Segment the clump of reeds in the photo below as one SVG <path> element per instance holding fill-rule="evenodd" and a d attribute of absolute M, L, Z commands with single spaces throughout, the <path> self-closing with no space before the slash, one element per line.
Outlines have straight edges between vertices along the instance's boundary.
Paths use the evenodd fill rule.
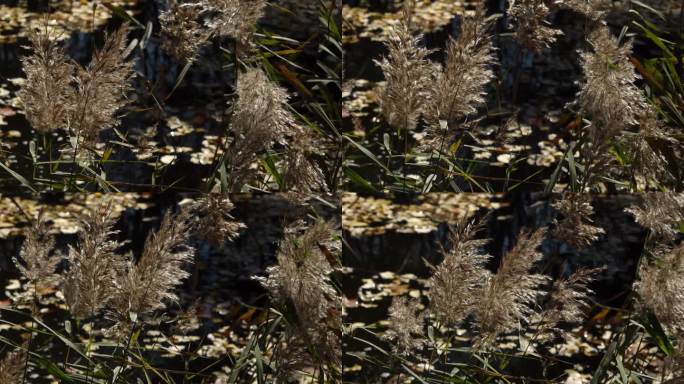
<path fill-rule="evenodd" d="M 113 329 L 119 336 L 130 330 L 130 326 L 138 322 L 144 322 L 144 315 L 166 307 L 166 303 L 177 299 L 174 289 L 189 275 L 184 269 L 186 264 L 192 261 L 194 250 L 188 244 L 192 224 L 187 209 L 177 214 L 166 213 L 158 230 L 147 237 L 142 254 L 137 262 L 117 253 L 123 244 L 115 239 L 118 232 L 113 229 L 115 221 L 109 210 L 109 206 L 103 205 L 97 209 L 81 214 L 78 219 L 83 227 L 77 246 L 70 246 L 67 258 L 68 267 L 63 274 L 61 288 L 72 315 L 78 319 L 86 319 L 97 315 L 104 310 L 115 323 Z M 54 249 L 55 243 L 54 237 L 48 233 L 46 222 L 41 218 L 27 232 L 27 236 L 20 253 L 20 260 L 15 262 L 21 273 L 35 286 L 57 285 L 58 280 L 55 273 L 57 266 L 64 258 Z"/>
<path fill-rule="evenodd" d="M 569 276 L 549 284 L 551 277 L 534 271 L 543 256 L 539 248 L 547 232 L 546 228 L 521 232 L 516 243 L 503 257 L 495 273 L 489 270 L 487 264 L 491 257 L 483 249 L 487 239 L 476 239 L 475 235 L 483 226 L 485 220 L 469 221 L 463 218 L 451 231 L 448 242 L 448 248 L 443 250 L 444 260 L 436 267 L 428 282 L 429 292 L 429 305 L 426 310 L 421 309 L 420 300 L 407 298 L 393 300 L 389 310 L 388 328 L 382 337 L 391 343 L 393 352 L 402 356 L 414 353 L 423 346 L 434 347 L 427 339 L 423 321 L 424 317 L 437 322 L 433 330 L 450 333 L 470 320 L 476 333 L 474 343 L 475 351 L 492 348 L 499 335 L 524 327 L 528 329 L 535 328 L 535 338 L 552 330 L 563 332 L 556 327 L 562 322 L 574 323 L 581 322 L 589 305 L 589 297 L 593 292 L 589 287 L 601 269 L 579 269 Z"/>
<path fill-rule="evenodd" d="M 454 133 L 468 126 L 465 119 L 470 116 L 485 103 L 486 86 L 494 77 L 492 66 L 496 63 L 490 30 L 495 17 L 486 17 L 482 4 L 478 5 L 474 17 L 463 17 L 458 38 L 451 38 L 447 44 L 445 64 L 441 65 L 430 60 L 429 56 L 433 51 L 421 46 L 422 34 L 413 34 L 411 30 L 411 20 L 416 2 L 407 0 L 404 4 L 401 21 L 392 29 L 385 44 L 389 52 L 386 57 L 375 61 L 382 71 L 386 82 L 380 92 L 379 101 L 383 115 L 388 124 L 404 134 L 417 128 L 421 120 L 425 122 L 425 133 L 419 137 L 418 149 L 429 151 L 440 151 L 451 144 L 454 139 Z M 408 143 L 405 143 L 405 151 L 409 152 Z"/>
<path fill-rule="evenodd" d="M 332 233 L 333 228 L 332 224 L 320 221 L 314 224 L 301 235 L 288 230 L 280 245 L 277 255 L 278 264 L 267 269 L 268 278 L 257 278 L 268 290 L 275 306 L 282 309 L 289 320 L 287 332 L 291 336 L 289 340 L 299 340 L 300 342 L 290 346 L 283 361 L 290 362 L 287 366 L 280 367 L 279 375 L 289 375 L 295 367 L 301 368 L 305 364 L 313 364 L 329 371 L 328 375 L 334 377 L 341 372 L 341 299 L 331 281 L 331 274 L 336 261 L 328 259 L 335 256 L 338 247 Z"/>

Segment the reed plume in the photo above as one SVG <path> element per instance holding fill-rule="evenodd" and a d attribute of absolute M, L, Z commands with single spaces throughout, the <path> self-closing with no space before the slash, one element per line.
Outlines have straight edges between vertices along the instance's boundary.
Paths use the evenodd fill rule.
<path fill-rule="evenodd" d="M 544 0 L 515 0 L 512 4 L 509 10 L 509 14 L 511 21 L 514 25 L 516 37 L 523 47 L 534 52 L 538 52 L 550 46 L 562 32 L 557 29 L 551 28 L 547 20 L 550 12 Z"/>
<path fill-rule="evenodd" d="M 313 193 L 317 191 L 325 193 L 328 191 L 327 185 L 324 173 L 318 164 L 312 157 L 315 146 L 311 135 L 304 133 L 296 135 L 296 136 L 288 148 L 285 161 L 286 165 L 286 170 L 283 176 L 284 189 L 288 191 L 288 197 L 295 202 L 299 202 L 306 199 Z"/>
<path fill-rule="evenodd" d="M 568 277 L 554 282 L 552 289 L 549 295 L 549 300 L 544 311 L 541 316 L 544 322 L 543 326 L 547 328 L 556 328 L 560 322 L 579 323 L 584 320 L 586 311 L 589 307 L 589 296 L 595 292 L 588 287 L 595 279 L 597 274 L 603 269 L 600 268 L 581 268 Z"/>
<path fill-rule="evenodd" d="M 212 30 L 206 27 L 202 22 L 201 18 L 203 13 L 207 11 L 205 4 L 201 3 L 182 3 L 172 0 L 168 9 L 160 13 L 159 18 L 161 27 L 162 47 L 165 51 L 182 63 L 194 61 L 201 47 L 205 45 L 212 34 Z"/>
<path fill-rule="evenodd" d="M 71 85 L 75 67 L 66 54 L 64 48 L 51 38 L 47 27 L 38 31 L 28 28 L 27 34 L 31 45 L 32 54 L 22 59 L 23 69 L 26 75 L 26 81 L 18 95 L 23 107 L 27 119 L 33 128 L 44 134 L 50 131 L 66 127 L 68 123 L 68 106 L 73 97 L 73 93 Z"/>
<path fill-rule="evenodd" d="M 606 25 L 600 25 L 587 38 L 594 51 L 581 53 L 581 63 L 585 74 L 585 78 L 578 95 L 578 101 L 582 111 L 589 115 L 592 122 L 589 133 L 589 138 L 594 145 L 598 147 L 618 135 L 627 127 L 636 123 L 638 114 L 642 112 L 645 107 L 643 95 L 634 83 L 637 78 L 637 74 L 629 60 L 632 44 L 630 40 L 620 46 L 617 38 L 613 37 Z"/>
<path fill-rule="evenodd" d="M 0 362 L 0 383 L 7 384 L 20 384 L 24 379 L 24 373 L 28 356 L 26 351 L 22 349 L 19 349 L 8 353 Z"/>
<path fill-rule="evenodd" d="M 201 0 L 197 2 L 181 3 L 173 0 L 168 9 L 160 13 L 159 19 L 162 29 L 163 49 L 181 62 L 189 62 L 194 60 L 199 50 L 214 35 L 232 38 L 236 43 L 236 55 L 240 55 L 254 45 L 254 36 L 258 20 L 263 17 L 267 0 Z"/>
<path fill-rule="evenodd" d="M 76 87 L 74 100 L 70 106 L 69 115 L 69 126 L 79 146 L 81 142 L 87 146 L 92 146 L 97 140 L 100 132 L 118 125 L 120 120 L 116 115 L 117 111 L 127 104 L 126 94 L 131 88 L 129 80 L 133 73 L 133 63 L 125 58 L 127 44 L 126 39 L 128 31 L 128 25 L 124 25 L 113 33 L 106 36 L 103 47 L 95 52 L 91 62 L 86 68 L 79 68 L 75 77 Z"/>
<path fill-rule="evenodd" d="M 591 202 L 591 196 L 584 193 L 567 192 L 560 201 L 557 201 L 551 205 L 561 214 L 562 218 L 554 220 L 555 227 L 552 232 L 553 236 L 578 249 L 591 245 L 594 242 L 605 232 L 602 228 L 592 225 L 591 217 L 594 212 Z"/>
<path fill-rule="evenodd" d="M 531 271 L 535 264 L 543 257 L 537 250 L 546 233 L 546 229 L 539 229 L 532 232 L 525 232 L 521 233 L 515 246 L 505 254 L 497 271 L 485 286 L 474 311 L 475 325 L 479 332 L 477 347 L 489 347 L 499 334 L 516 329 L 518 323 L 535 312 L 533 306 L 538 296 L 543 293 L 539 287 L 549 279 L 544 275 L 533 273 Z"/>
<path fill-rule="evenodd" d="M 233 136 L 233 140 L 228 149 L 227 155 L 231 178 L 231 190 L 238 192 L 251 175 L 250 166 L 256 161 L 257 155 L 271 147 L 276 142 L 286 144 L 286 135 L 294 135 L 300 131 L 287 107 L 288 95 L 284 89 L 270 81 L 264 72 L 258 68 L 250 68 L 238 77 L 236 93 L 237 99 L 233 106 L 233 111 L 230 126 L 230 131 Z"/>
<path fill-rule="evenodd" d="M 264 10 L 267 4 L 267 0 L 203 0 L 202 3 L 206 8 L 216 13 L 216 17 L 212 19 L 208 27 L 215 31 L 219 36 L 227 36 L 235 40 L 238 46 L 238 52 L 244 51 L 244 49 L 251 46 L 256 25 L 258 21 L 264 14 Z"/>
<path fill-rule="evenodd" d="M 478 107 L 484 104 L 486 95 L 485 86 L 495 77 L 491 67 L 496 60 L 493 53 L 494 49 L 489 32 L 493 18 L 484 19 L 484 12 L 480 7 L 475 18 L 463 18 L 460 33 L 456 39 L 450 38 L 446 50 L 447 57 L 443 71 L 437 71 L 427 115 L 428 124 L 426 137 L 420 145 L 425 148 L 439 148 L 450 143 L 440 142 L 445 135 L 449 136 L 454 131 L 459 120 L 477 111 Z M 439 121 L 445 121 L 447 126 L 445 131 Z"/>
<path fill-rule="evenodd" d="M 436 70 L 435 65 L 427 58 L 431 51 L 420 46 L 421 35 L 414 37 L 411 32 L 411 15 L 415 5 L 413 0 L 404 0 L 403 16 L 399 25 L 392 29 L 385 44 L 389 52 L 387 56 L 375 62 L 383 72 L 386 82 L 380 93 L 379 100 L 383 115 L 391 126 L 403 130 L 414 130 L 420 117 L 426 110 L 431 93 L 432 75 Z"/>
<path fill-rule="evenodd" d="M 26 230 L 25 239 L 20 250 L 19 259 L 13 258 L 14 263 L 22 275 L 31 282 L 39 293 L 43 287 L 52 287 L 56 281 L 56 277 L 55 273 L 59 263 L 63 260 L 63 256 L 59 251 L 54 249 L 56 243 L 54 235 L 50 234 L 47 224 L 42 213 L 30 228 Z"/>
<path fill-rule="evenodd" d="M 178 297 L 173 290 L 190 274 L 183 268 L 192 261 L 194 254 L 194 249 L 187 244 L 190 233 L 190 219 L 188 210 L 181 210 L 178 214 L 174 215 L 168 212 L 164 215 L 159 229 L 148 236 L 145 243 L 142 255 L 137 262 L 130 262 L 127 268 L 117 276 L 117 288 L 111 300 L 109 316 L 116 322 L 110 333 L 120 336 L 125 335 L 144 315 L 166 307 L 166 303 L 176 301 Z"/>
<path fill-rule="evenodd" d="M 331 367 L 338 372 L 341 366 L 341 334 L 341 299 L 332 283 L 330 275 L 334 270 L 329 259 L 332 249 L 338 249 L 337 240 L 333 239 L 332 224 L 319 221 L 299 236 L 290 229 L 281 243 L 277 255 L 278 265 L 267 268 L 268 278 L 256 278 L 269 292 L 274 304 L 285 309 L 293 319 L 288 330 L 306 343 L 309 350 L 304 349 L 296 351 L 290 350 L 288 354 L 301 353 L 318 362 Z"/>
<path fill-rule="evenodd" d="M 483 221 L 468 222 L 463 218 L 456 227 L 451 229 L 449 241 L 451 245 L 450 249 L 442 251 L 444 259 L 436 268 L 429 281 L 431 310 L 439 321 L 448 326 L 456 326 L 468 316 L 474 312 L 480 298 L 479 294 L 490 280 L 491 274 L 485 267 L 492 256 L 483 251 L 483 246 L 489 240 L 477 240 L 473 238 L 483 225 Z"/>
<path fill-rule="evenodd" d="M 658 118 L 657 113 L 650 105 L 638 118 L 638 131 L 625 133 L 623 136 L 623 142 L 632 154 L 632 160 L 630 166 L 633 175 L 647 182 L 651 180 L 660 184 L 669 181 L 673 181 L 674 177 L 667 167 L 672 165 L 658 148 L 661 144 L 668 145 L 676 145 L 677 141 L 665 127 L 664 129 L 664 123 Z"/>
<path fill-rule="evenodd" d="M 579 13 L 584 15 L 592 21 L 597 23 L 613 6 L 613 0 L 564 0 L 557 2 L 559 6 L 571 9 Z"/>
<path fill-rule="evenodd" d="M 679 232 L 679 226 L 684 220 L 684 194 L 679 194 L 671 192 L 652 192 L 643 194 L 642 199 L 642 203 L 638 206 L 633 206 L 625 210 L 634 216 L 637 223 L 650 230 L 656 236 L 666 241 L 674 240 Z"/>
<path fill-rule="evenodd" d="M 684 244 L 680 244 L 674 247 L 660 245 L 651 250 L 651 259 L 641 263 L 639 274 L 639 280 L 635 285 L 635 290 L 639 295 L 641 303 L 653 312 L 662 324 L 679 335 L 683 335 L 684 329 L 684 283 Z"/>
<path fill-rule="evenodd" d="M 232 241 L 239 236 L 239 231 L 246 227 L 243 223 L 235 219 L 230 213 L 234 206 L 230 199 L 222 193 L 217 191 L 213 191 L 197 200 L 193 207 L 197 212 L 199 219 L 196 229 L 196 233 L 202 238 L 215 245 L 222 245 L 227 241 Z"/>
<path fill-rule="evenodd" d="M 111 213 L 111 205 L 103 205 L 79 216 L 83 231 L 79 234 L 79 244 L 75 247 L 69 246 L 69 252 L 67 257 L 70 267 L 64 279 L 63 293 L 72 315 L 78 319 L 85 319 L 96 315 L 101 311 L 114 295 L 117 288 L 116 280 L 125 268 L 124 258 L 115 252 L 124 244 L 114 239 L 118 232 L 114 230 L 115 219 Z"/>
<path fill-rule="evenodd" d="M 414 350 L 422 347 L 424 343 L 423 330 L 424 313 L 420 309 L 420 301 L 409 297 L 397 298 L 393 299 L 392 303 L 389 308 L 389 328 L 382 337 L 392 342 L 392 349 L 395 353 L 403 355 L 408 355 Z"/>

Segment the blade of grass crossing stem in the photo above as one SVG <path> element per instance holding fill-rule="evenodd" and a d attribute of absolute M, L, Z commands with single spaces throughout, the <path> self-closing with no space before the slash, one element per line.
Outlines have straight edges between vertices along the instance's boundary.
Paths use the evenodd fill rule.
<path fill-rule="evenodd" d="M 284 190 L 284 180 L 282 174 L 278 170 L 275 164 L 274 158 L 273 154 L 269 153 L 262 161 L 262 164 L 268 173 L 273 177 L 277 184 L 280 190 Z"/>
<path fill-rule="evenodd" d="M 180 85 L 190 68 L 193 62 L 191 61 L 187 63 L 186 63 L 178 77 L 174 86 L 170 92 L 164 99 L 164 101 L 167 101 L 174 93 Z"/>
<path fill-rule="evenodd" d="M 59 367 L 49 360 L 39 359 L 37 364 L 43 369 L 62 382 L 72 383 L 76 382 L 72 378 L 59 368 Z"/>
<path fill-rule="evenodd" d="M 421 383 L 424 384 L 428 384 L 426 381 L 421 378 L 414 372 L 405 364 L 402 363 L 402 366 L 406 372 Z"/>
<path fill-rule="evenodd" d="M 373 153 L 362 145 L 356 142 L 352 139 L 347 136 L 342 136 L 355 146 L 363 153 L 368 157 L 374 162 L 379 165 L 382 169 L 386 171 L 388 174 L 393 175 L 392 171 L 389 169 L 381 162 L 379 160 Z"/>
<path fill-rule="evenodd" d="M 114 15 L 118 16 L 123 19 L 131 22 L 135 24 L 139 27 L 143 29 L 146 27 L 136 19 L 127 13 L 124 9 L 120 7 L 107 2 L 102 2 L 100 3 L 110 10 Z"/>
<path fill-rule="evenodd" d="M 228 181 L 227 172 L 226 168 L 225 163 L 221 163 L 219 167 L 219 175 L 221 192 L 225 194 L 229 192 L 229 188 Z"/>
<path fill-rule="evenodd" d="M 18 180 L 21 184 L 28 188 L 33 192 L 37 192 L 28 181 L 22 176 L 8 167 L 2 162 L 0 162 L 0 167 L 1 167 L 6 171 L 13 177 Z"/>
<path fill-rule="evenodd" d="M 251 351 L 254 347 L 256 340 L 257 335 L 255 333 L 250 339 L 249 343 L 243 350 L 239 358 L 235 363 L 228 381 L 230 383 L 237 383 L 238 376 L 244 365 L 251 353 Z"/>
<path fill-rule="evenodd" d="M 596 384 L 603 383 L 602 379 L 607 372 L 611 364 L 617 355 L 622 355 L 628 346 L 629 346 L 636 335 L 638 327 L 633 324 L 629 324 L 618 333 L 613 341 L 609 346 L 594 373 L 592 377 L 591 384 Z"/>
<path fill-rule="evenodd" d="M 673 354 L 674 348 L 661 325 L 656 316 L 651 313 L 650 312 L 642 322 L 642 324 L 646 330 L 649 335 L 655 340 L 660 350 L 669 356 Z"/>
<path fill-rule="evenodd" d="M 254 348 L 254 350 L 253 354 L 256 361 L 257 373 L 257 380 L 258 384 L 265 384 L 264 378 L 263 361 L 263 355 L 261 351 L 258 343 L 255 343 Z"/>
<path fill-rule="evenodd" d="M 373 193 L 377 193 L 379 192 L 372 184 L 350 168 L 345 168 L 344 171 L 345 174 L 353 183 L 369 192 Z"/>
<path fill-rule="evenodd" d="M 544 193 L 545 195 L 549 195 L 553 189 L 553 188 L 557 182 L 560 175 L 560 170 L 561 172 L 563 162 L 565 161 L 567 157 L 570 152 L 574 151 L 575 146 L 577 142 L 572 142 L 561 159 L 559 161 L 550 178 L 548 183 L 545 188 Z"/>
<path fill-rule="evenodd" d="M 569 151 L 567 157 L 567 161 L 570 174 L 571 183 L 573 191 L 577 192 L 577 188 L 578 184 L 577 179 L 577 174 L 574 157 L 573 152 L 574 151 Z"/>

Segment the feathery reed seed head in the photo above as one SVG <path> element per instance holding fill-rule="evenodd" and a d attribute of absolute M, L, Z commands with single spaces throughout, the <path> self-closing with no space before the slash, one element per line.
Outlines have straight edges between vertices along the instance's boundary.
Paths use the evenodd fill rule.
<path fill-rule="evenodd" d="M 247 227 L 241 222 L 236 220 L 230 213 L 234 206 L 228 197 L 221 193 L 212 191 L 198 200 L 194 205 L 195 210 L 197 210 L 199 217 L 199 221 L 196 227 L 197 234 L 211 243 L 215 245 L 221 245 L 228 241 L 232 241 L 239 236 L 239 231 Z"/>
<path fill-rule="evenodd" d="M 606 141 L 614 137 L 627 127 L 637 122 L 637 116 L 645 107 L 644 97 L 639 89 L 634 85 L 637 75 L 629 59 L 632 43 L 628 41 L 621 45 L 604 24 L 593 30 L 588 39 L 594 51 L 581 53 L 581 60 L 585 78 L 578 95 L 578 102 L 583 111 L 589 115 L 592 121 L 590 136 L 595 146 L 600 146 Z"/>
<path fill-rule="evenodd" d="M 141 258 L 135 263 L 130 263 L 127 269 L 121 272 L 117 279 L 117 289 L 111 300 L 111 311 L 110 315 L 116 323 L 109 333 L 122 335 L 129 331 L 131 326 L 145 314 L 165 308 L 167 302 L 179 299 L 173 290 L 184 281 L 189 275 L 185 268 L 186 264 L 192 262 L 195 250 L 187 244 L 190 233 L 190 225 L 189 211 L 184 209 L 174 215 L 168 212 L 164 215 L 159 230 L 148 235 Z"/>
<path fill-rule="evenodd" d="M 328 190 L 326 180 L 323 171 L 315 160 L 311 157 L 314 144 L 312 136 L 306 133 L 302 133 L 295 136 L 293 141 L 288 148 L 285 161 L 286 165 L 286 171 L 283 177 L 285 187 L 291 200 L 298 202 L 303 200 L 316 191 L 326 193 Z"/>
<path fill-rule="evenodd" d="M 499 334 L 510 331 L 516 328 L 520 321 L 534 312 L 533 306 L 537 298 L 542 292 L 539 287 L 549 279 L 544 275 L 530 272 L 543 255 L 537 250 L 546 234 L 546 229 L 539 229 L 532 232 L 524 232 L 520 234 L 517 242 L 513 248 L 504 255 L 499 268 L 487 284 L 474 312 L 476 326 L 480 334 L 477 343 L 477 347 L 489 347 Z"/>
<path fill-rule="evenodd" d="M 404 355 L 408 355 L 414 350 L 422 347 L 424 343 L 423 331 L 424 313 L 420 311 L 420 304 L 419 300 L 408 297 L 395 297 L 389 308 L 389 329 L 384 333 L 383 337 L 392 342 L 392 350 L 396 353 Z"/>
<path fill-rule="evenodd" d="M 481 229 L 484 221 L 470 222 L 463 218 L 455 228 L 451 229 L 449 242 L 451 246 L 450 250 L 443 251 L 444 259 L 436 268 L 429 281 L 431 310 L 439 321 L 449 326 L 456 326 L 475 310 L 483 288 L 491 278 L 491 273 L 486 269 L 486 265 L 492 256 L 483 251 L 483 246 L 489 240 L 478 240 L 474 239 L 475 234 Z"/>
<path fill-rule="evenodd" d="M 639 295 L 641 303 L 652 311 L 661 323 L 671 330 L 681 335 L 684 329 L 684 243 L 674 247 L 661 246 L 651 251 L 653 257 L 640 265 L 639 280 L 635 285 L 635 290 Z"/>
<path fill-rule="evenodd" d="M 21 349 L 7 353 L 1 361 L 0 359 L 0 383 L 7 384 L 20 384 L 24 378 L 24 372 L 28 356 L 26 351 Z"/>
<path fill-rule="evenodd" d="M 459 120 L 477 111 L 477 108 L 484 104 L 486 94 L 485 87 L 495 77 L 491 67 L 496 60 L 493 53 L 494 49 L 489 32 L 493 18 L 484 19 L 484 11 L 480 10 L 475 18 L 463 18 L 460 33 L 456 39 L 451 38 L 447 44 L 445 65 L 442 71 L 437 71 L 433 82 L 431 100 L 427 107 L 426 117 L 427 123 L 427 134 L 420 146 L 424 148 L 434 148 L 440 145 L 443 136 L 448 134 L 456 128 Z M 447 121 L 447 132 L 443 131 L 440 121 Z"/>
<path fill-rule="evenodd" d="M 133 63 L 126 59 L 128 25 L 124 25 L 113 33 L 106 36 L 103 47 L 95 52 L 92 60 L 86 68 L 79 68 L 75 79 L 76 83 L 75 101 L 70 105 L 69 118 L 69 125 L 79 142 L 89 145 L 93 145 L 101 131 L 114 127 L 119 124 L 119 119 L 116 115 L 117 111 L 127 104 L 126 95 L 131 88 L 129 80 L 133 73 Z"/>
<path fill-rule="evenodd" d="M 562 32 L 557 29 L 551 28 L 547 20 L 550 12 L 548 8 L 543 0 L 515 0 L 510 8 L 509 13 L 511 20 L 515 27 L 515 31 L 518 41 L 526 48 L 532 51 L 538 52 L 550 46 Z"/>
<path fill-rule="evenodd" d="M 657 236 L 665 240 L 671 240 L 675 238 L 679 231 L 678 227 L 684 220 L 684 194 L 679 194 L 668 192 L 652 192 L 643 194 L 643 203 L 639 206 L 627 208 L 626 211 L 634 216 L 637 223 L 650 230 Z"/>
<path fill-rule="evenodd" d="M 125 268 L 124 258 L 115 252 L 124 244 L 114 239 L 118 232 L 113 230 L 115 219 L 111 212 L 110 205 L 103 205 L 79 216 L 83 229 L 79 236 L 79 244 L 75 247 L 70 246 L 67 258 L 70 266 L 64 279 L 64 296 L 73 316 L 78 319 L 84 319 L 98 314 L 114 295 L 116 288 L 116 280 Z"/>
<path fill-rule="evenodd" d="M 67 126 L 69 105 L 73 97 L 73 91 L 71 85 L 73 75 L 76 67 L 67 56 L 63 47 L 56 41 L 51 39 L 47 28 L 42 28 L 38 31 L 29 28 L 27 34 L 31 44 L 32 54 L 22 59 L 23 69 L 26 75 L 26 81 L 19 93 L 19 97 L 23 106 L 26 117 L 33 128 L 40 132 L 44 133 Z"/>
<path fill-rule="evenodd" d="M 202 3 L 206 8 L 216 13 L 217 15 L 208 26 L 220 36 L 227 36 L 233 39 L 237 42 L 239 52 L 251 46 L 256 25 L 259 19 L 264 15 L 264 11 L 267 4 L 267 0 L 203 0 Z"/>
<path fill-rule="evenodd" d="M 47 223 L 41 213 L 31 227 L 27 228 L 25 235 L 26 237 L 22 245 L 20 252 L 20 257 L 21 261 L 16 258 L 13 259 L 14 263 L 24 277 L 38 288 L 52 286 L 55 282 L 56 278 L 55 274 L 58 264 L 62 261 L 63 257 L 61 253 L 54 249 L 56 243 L 54 235 L 50 234 Z"/>
<path fill-rule="evenodd" d="M 589 308 L 589 295 L 594 293 L 588 286 L 594 281 L 596 276 L 602 269 L 598 268 L 581 268 L 566 278 L 554 282 L 547 307 L 541 316 L 545 323 L 544 326 L 548 328 L 555 328 L 561 322 L 570 322 L 579 323 L 584 320 L 586 310 Z"/>
<path fill-rule="evenodd" d="M 613 0 L 562 0 L 557 2 L 558 5 L 567 8 L 574 10 L 574 11 L 584 15 L 592 21 L 597 23 L 613 6 Z"/>
<path fill-rule="evenodd" d="M 300 236 L 288 230 L 280 245 L 277 255 L 278 265 L 267 268 L 268 278 L 256 278 L 269 292 L 275 304 L 285 308 L 291 308 L 296 319 L 289 331 L 299 335 L 316 353 L 310 357 L 335 367 L 341 367 L 341 342 L 339 331 L 341 324 L 341 298 L 331 283 L 330 276 L 333 270 L 328 256 L 331 249 L 338 249 L 337 240 L 333 240 L 332 224 L 318 221 Z"/>
<path fill-rule="evenodd" d="M 230 130 L 234 138 L 228 150 L 228 162 L 231 168 L 231 181 L 233 191 L 239 190 L 251 175 L 249 167 L 256 159 L 256 155 L 271 147 L 275 141 L 284 144 L 287 135 L 294 135 L 302 131 L 287 108 L 288 96 L 287 92 L 282 88 L 268 79 L 264 71 L 258 68 L 250 68 L 238 76 L 237 87 L 237 99 L 234 105 L 230 126 Z"/>
<path fill-rule="evenodd" d="M 551 205 L 562 215 L 562 219 L 554 221 L 555 227 L 552 233 L 553 236 L 563 241 L 576 248 L 582 248 L 590 245 L 598 239 L 605 232 L 602 228 L 591 225 L 591 217 L 594 211 L 591 202 L 591 196 L 583 193 L 578 193 L 571 192 L 564 194 L 562 199 Z"/>
<path fill-rule="evenodd" d="M 162 48 L 168 53 L 182 63 L 193 61 L 201 47 L 206 44 L 211 35 L 212 31 L 203 25 L 201 18 L 202 13 L 206 12 L 206 5 L 203 3 L 179 3 L 175 1 L 171 1 L 169 9 L 161 12 L 159 18 L 161 27 L 162 43 Z"/>
<path fill-rule="evenodd" d="M 381 60 L 375 62 L 381 69 L 387 82 L 381 91 L 379 100 L 382 112 L 388 123 L 395 128 L 409 130 L 415 129 L 419 119 L 426 109 L 430 97 L 432 81 L 432 74 L 436 72 L 436 66 L 427 58 L 431 51 L 420 46 L 421 35 L 414 37 L 411 32 L 411 8 L 406 1 L 402 19 L 399 25 L 392 29 L 385 44 L 388 49 L 388 55 Z"/>

